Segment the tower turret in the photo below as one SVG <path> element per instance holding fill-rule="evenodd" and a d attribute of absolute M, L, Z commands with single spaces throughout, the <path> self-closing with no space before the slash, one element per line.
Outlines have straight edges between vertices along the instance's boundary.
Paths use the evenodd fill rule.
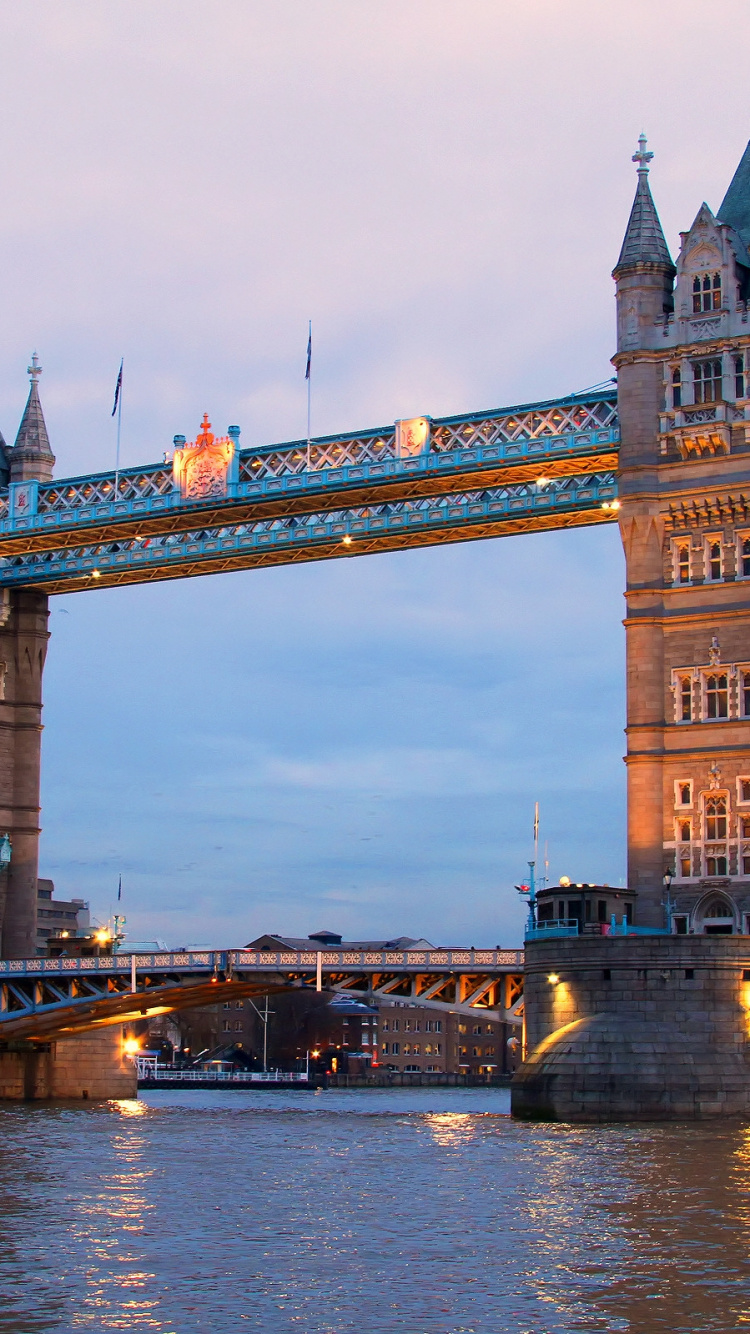
<path fill-rule="evenodd" d="M 28 398 L 14 446 L 10 454 L 10 482 L 33 480 L 51 481 L 55 460 L 50 444 L 38 391 L 38 380 L 42 370 L 35 352 L 28 370 L 31 382 Z"/>
<path fill-rule="evenodd" d="M 613 273 L 617 286 L 618 332 L 618 351 L 654 346 L 655 325 L 663 324 L 673 307 L 672 289 L 676 270 L 671 258 L 648 183 L 649 164 L 654 154 L 646 150 L 646 137 L 641 133 L 638 150 L 632 160 L 638 164 L 638 178 L 635 196 L 619 258 Z"/>

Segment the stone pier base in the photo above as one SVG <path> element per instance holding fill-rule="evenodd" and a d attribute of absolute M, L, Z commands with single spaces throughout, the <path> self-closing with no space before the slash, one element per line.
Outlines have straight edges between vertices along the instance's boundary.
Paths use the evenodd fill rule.
<path fill-rule="evenodd" d="M 590 936 L 526 944 L 525 1011 L 525 1058 L 511 1084 L 512 1114 L 518 1118 L 586 1122 L 699 1119 L 720 1116 L 750 1117 L 750 936 L 692 936 L 614 937 Z"/>
<path fill-rule="evenodd" d="M 118 1025 L 34 1047 L 30 1044 L 9 1044 L 7 1050 L 0 1050 L 0 1100 L 34 1100 L 57 1099 L 94 1100 L 137 1097 L 137 1080 L 135 1064 L 122 1053 L 122 1030 Z"/>

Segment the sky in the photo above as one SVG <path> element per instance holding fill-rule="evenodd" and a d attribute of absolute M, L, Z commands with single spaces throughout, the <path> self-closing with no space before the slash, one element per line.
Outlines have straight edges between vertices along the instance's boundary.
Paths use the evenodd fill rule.
<path fill-rule="evenodd" d="M 581 389 L 609 378 L 614 344 L 613 269 L 636 184 L 631 156 L 643 128 L 655 153 L 650 182 L 673 255 L 704 198 L 716 210 L 750 134 L 746 65 L 750 20 L 745 0 L 725 0 L 717 29 L 696 0 L 526 0 L 522 6 L 491 0 L 163 0 L 38 0 L 32 8 L 0 0 L 0 310 L 0 430 L 12 444 L 27 394 L 26 364 L 36 348 L 44 368 L 40 390 L 59 477 L 114 467 L 113 388 L 123 356 L 122 463 L 157 461 L 178 432 L 192 440 L 205 410 L 218 431 L 239 422 L 244 446 L 296 438 L 305 433 L 307 319 L 314 321 L 312 432 L 320 434 L 521 403 Z M 352 939 L 412 934 L 440 944 L 517 945 L 524 917 L 513 886 L 527 873 L 536 800 L 551 876 L 622 884 L 625 873 L 623 558 L 614 526 L 318 563 L 52 598 L 45 690 L 40 874 L 53 877 L 58 895 L 85 897 L 100 921 L 114 910 L 120 874 L 129 938 L 238 946 L 265 930 L 303 935 L 326 926 Z M 708 39 L 720 34 L 721 77 L 706 69 Z M 696 79 L 705 68 L 712 93 L 696 107 Z"/>

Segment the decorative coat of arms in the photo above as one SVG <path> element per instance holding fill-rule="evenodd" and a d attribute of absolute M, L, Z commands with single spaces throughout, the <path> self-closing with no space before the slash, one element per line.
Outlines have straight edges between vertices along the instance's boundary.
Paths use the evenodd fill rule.
<path fill-rule="evenodd" d="M 228 437 L 218 438 L 212 433 L 208 415 L 204 414 L 203 422 L 195 441 L 175 450 L 173 457 L 173 476 L 175 485 L 180 491 L 182 498 L 188 500 L 199 500 L 226 497 L 235 448 L 234 442 Z"/>
<path fill-rule="evenodd" d="M 401 458 L 407 458 L 415 456 L 425 451 L 429 444 L 430 424 L 429 419 L 422 417 L 418 418 L 396 421 L 396 457 Z"/>

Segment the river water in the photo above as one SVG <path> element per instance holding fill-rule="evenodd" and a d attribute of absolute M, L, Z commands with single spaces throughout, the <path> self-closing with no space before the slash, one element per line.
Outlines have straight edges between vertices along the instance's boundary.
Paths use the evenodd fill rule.
<path fill-rule="evenodd" d="M 750 1326 L 750 1128 L 729 1124 L 587 1128 L 513 1123 L 505 1090 L 152 1092 L 135 1101 L 76 1106 L 6 1105 L 0 1112 L 0 1332 L 121 1330 L 179 1334 L 255 1331 L 276 1334 L 564 1334 L 570 1331 L 731 1332 Z"/>

